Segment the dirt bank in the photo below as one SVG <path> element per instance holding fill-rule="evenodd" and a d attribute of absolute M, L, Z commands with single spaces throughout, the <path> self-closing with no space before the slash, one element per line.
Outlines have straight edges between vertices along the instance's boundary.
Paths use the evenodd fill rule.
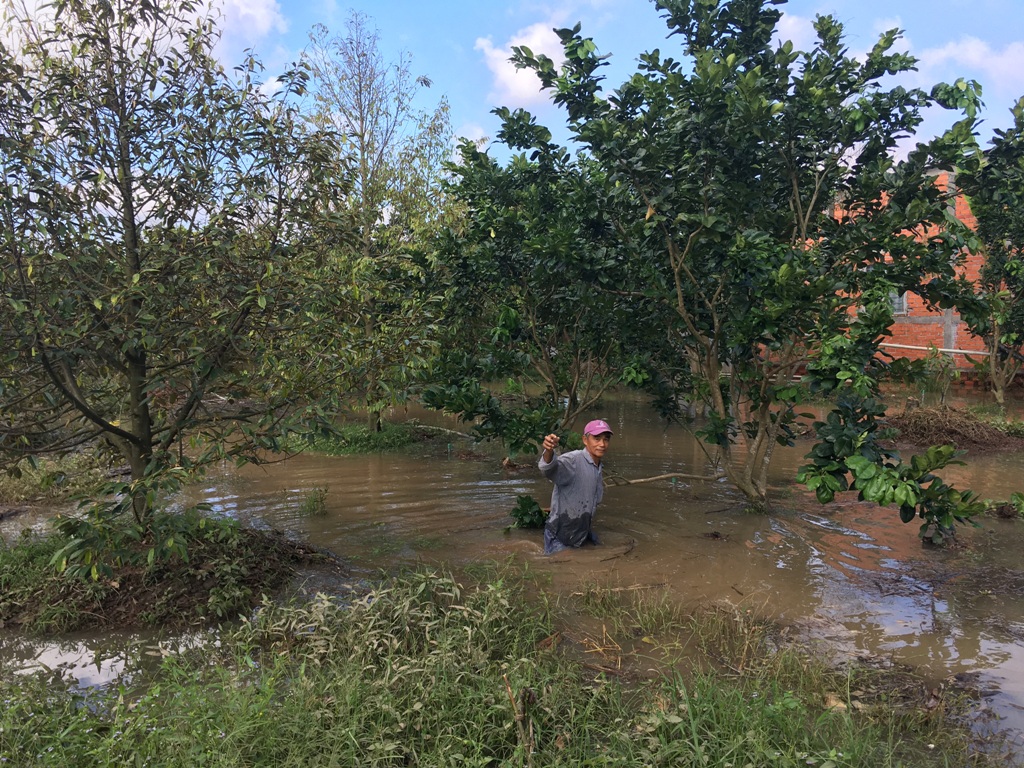
<path fill-rule="evenodd" d="M 992 424 L 985 421 L 970 411 L 950 406 L 920 407 L 887 416 L 887 422 L 900 431 L 896 440 L 897 446 L 922 447 L 933 445 L 952 444 L 957 448 L 974 454 L 1007 451 L 1016 451 L 1024 449 L 1024 438 L 1014 436 Z"/>

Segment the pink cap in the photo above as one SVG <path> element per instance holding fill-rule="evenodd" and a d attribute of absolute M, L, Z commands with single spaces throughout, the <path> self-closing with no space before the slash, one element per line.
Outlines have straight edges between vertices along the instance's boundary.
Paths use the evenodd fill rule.
<path fill-rule="evenodd" d="M 606 421 L 598 419 L 589 422 L 585 427 L 583 433 L 585 435 L 599 435 L 605 433 L 614 434 L 608 423 Z"/>

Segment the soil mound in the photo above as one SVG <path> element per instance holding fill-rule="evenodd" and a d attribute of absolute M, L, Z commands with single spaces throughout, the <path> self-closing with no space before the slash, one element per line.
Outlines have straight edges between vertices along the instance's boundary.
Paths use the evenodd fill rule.
<path fill-rule="evenodd" d="M 899 430 L 896 440 L 899 445 L 922 446 L 953 444 L 956 448 L 976 453 L 1024 449 L 1024 438 L 1012 436 L 967 410 L 944 405 L 936 407 L 921 407 L 888 417 L 889 424 Z"/>
<path fill-rule="evenodd" d="M 332 554 L 308 544 L 291 541 L 282 532 L 242 528 L 232 537 L 193 540 L 189 546 L 187 562 L 176 558 L 156 565 L 134 564 L 119 566 L 113 579 L 84 580 L 49 568 L 47 577 L 37 582 L 20 584 L 0 595 L 0 630 L 10 625 L 48 634 L 105 627 L 124 629 L 152 626 L 170 630 L 233 620 L 257 607 L 265 595 L 275 594 L 289 583 L 300 567 L 309 575 L 341 577 L 348 574 L 348 567 Z"/>

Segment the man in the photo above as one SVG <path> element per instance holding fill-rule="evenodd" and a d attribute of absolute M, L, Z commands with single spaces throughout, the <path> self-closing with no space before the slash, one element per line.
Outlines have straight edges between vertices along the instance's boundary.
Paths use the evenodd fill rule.
<path fill-rule="evenodd" d="M 613 433 L 609 425 L 604 420 L 593 420 L 585 426 L 583 435 L 584 449 L 557 455 L 555 450 L 559 443 L 558 435 L 550 434 L 543 439 L 543 449 L 538 466 L 541 472 L 554 483 L 550 513 L 546 521 L 544 533 L 545 554 L 552 554 L 568 547 L 579 547 L 588 542 L 600 543 L 591 529 L 595 511 L 603 496 L 602 461 Z"/>

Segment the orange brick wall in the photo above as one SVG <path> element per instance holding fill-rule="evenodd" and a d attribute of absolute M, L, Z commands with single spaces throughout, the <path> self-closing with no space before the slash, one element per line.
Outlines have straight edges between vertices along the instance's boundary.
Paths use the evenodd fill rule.
<path fill-rule="evenodd" d="M 984 344 L 981 339 L 972 335 L 954 310 L 928 311 L 920 297 L 912 293 L 906 295 L 907 305 L 907 314 L 896 317 L 891 329 L 892 335 L 885 343 L 917 347 L 962 350 L 968 352 L 984 352 Z M 966 198 L 957 195 L 954 212 L 957 218 L 972 227 L 977 225 Z M 971 281 L 978 278 L 982 264 L 982 256 L 968 253 L 961 272 Z M 927 355 L 927 351 L 882 347 L 892 356 L 919 360 Z M 953 358 L 961 370 L 972 370 L 972 365 L 962 354 L 954 354 Z M 948 174 L 942 174 L 936 178 L 938 184 L 945 186 L 949 184 Z"/>

